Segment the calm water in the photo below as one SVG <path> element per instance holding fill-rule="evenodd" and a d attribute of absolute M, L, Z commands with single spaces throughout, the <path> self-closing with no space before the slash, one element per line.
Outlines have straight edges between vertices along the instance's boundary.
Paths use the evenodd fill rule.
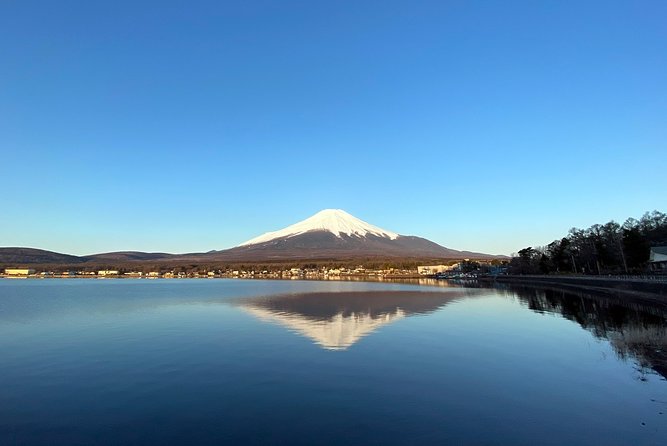
<path fill-rule="evenodd" d="M 524 288 L 508 289 L 451 288 L 379 283 L 211 280 L 4 280 L 0 282 L 0 445 L 317 444 L 591 444 L 667 444 L 667 312 L 663 309 L 586 295 Z"/>

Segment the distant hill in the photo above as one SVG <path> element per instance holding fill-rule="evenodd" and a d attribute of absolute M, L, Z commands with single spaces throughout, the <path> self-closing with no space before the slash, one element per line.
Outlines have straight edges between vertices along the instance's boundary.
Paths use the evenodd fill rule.
<path fill-rule="evenodd" d="M 7 264 L 15 264 L 19 265 L 24 264 L 53 263 L 67 264 L 78 263 L 82 263 L 86 261 L 84 258 L 40 249 L 19 247 L 0 247 L 0 263 Z"/>
<path fill-rule="evenodd" d="M 132 261 L 140 261 L 159 260 L 173 258 L 178 256 L 173 254 L 163 253 L 149 253 L 134 251 L 121 251 L 119 252 L 103 253 L 81 257 L 84 261 L 103 262 L 112 262 L 117 261 L 121 262 Z"/>

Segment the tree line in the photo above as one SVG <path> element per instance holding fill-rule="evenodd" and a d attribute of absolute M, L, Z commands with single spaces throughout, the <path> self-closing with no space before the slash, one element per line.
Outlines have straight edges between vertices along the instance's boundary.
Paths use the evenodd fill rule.
<path fill-rule="evenodd" d="M 631 217 L 622 224 L 612 221 L 605 224 L 596 224 L 586 229 L 571 228 L 567 236 L 542 247 L 528 247 L 521 250 L 510 261 L 508 272 L 512 274 L 550 274 L 554 273 L 569 274 L 638 274 L 646 271 L 651 247 L 667 245 L 667 214 L 657 211 L 647 212 L 638 220 Z"/>

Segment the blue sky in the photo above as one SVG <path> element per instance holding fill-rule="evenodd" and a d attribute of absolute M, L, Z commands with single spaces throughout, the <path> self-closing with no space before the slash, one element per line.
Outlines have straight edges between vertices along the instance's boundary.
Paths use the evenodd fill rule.
<path fill-rule="evenodd" d="M 284 227 L 325 208 L 341 208 L 368 222 L 404 234 L 420 235 L 451 248 L 508 254 L 527 246 L 543 245 L 566 234 L 569 228 L 638 216 L 653 209 L 667 211 L 667 4 L 663 1 L 335 1 L 36 2 L 25 0 L 0 4 L 0 99 L 0 246 L 29 246 L 76 254 L 121 250 L 188 252 L 228 248 L 266 231 Z"/>

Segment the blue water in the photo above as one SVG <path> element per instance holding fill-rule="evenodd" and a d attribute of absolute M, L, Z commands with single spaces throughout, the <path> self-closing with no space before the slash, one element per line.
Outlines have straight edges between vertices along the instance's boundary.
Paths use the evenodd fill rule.
<path fill-rule="evenodd" d="M 608 444 L 667 445 L 667 372 L 663 363 L 667 342 L 665 309 L 585 294 L 524 288 L 498 289 L 420 286 L 404 284 L 345 282 L 221 280 L 103 280 L 85 279 L 5 280 L 0 280 L 0 440 L 1 445 L 363 444 L 394 445 L 419 444 Z"/>

